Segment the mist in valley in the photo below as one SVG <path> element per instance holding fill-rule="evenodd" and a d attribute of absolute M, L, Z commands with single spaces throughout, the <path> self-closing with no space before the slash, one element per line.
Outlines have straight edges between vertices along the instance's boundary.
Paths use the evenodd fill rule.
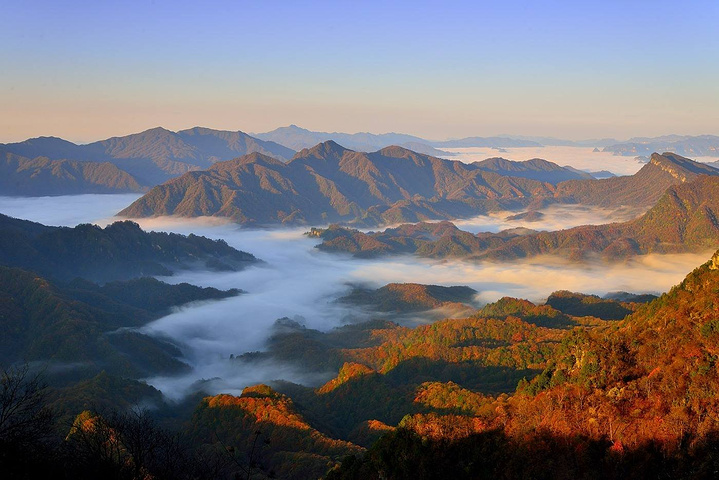
<path fill-rule="evenodd" d="M 0 196 L 0 213 L 22 219 L 29 220 L 52 226 L 75 226 L 82 223 L 106 223 L 101 220 L 112 216 L 116 213 L 142 196 L 131 192 L 130 194 L 93 194 L 54 196 L 30 197 L 16 197 Z"/>
<path fill-rule="evenodd" d="M 583 225 L 597 225 L 615 222 L 621 222 L 631 220 L 637 217 L 636 209 L 609 209 L 580 205 L 553 204 L 539 211 L 542 215 L 540 219 L 533 221 L 529 221 L 522 219 L 511 219 L 519 212 L 509 211 L 495 212 L 470 218 L 451 221 L 460 229 L 474 233 L 487 232 L 497 233 L 502 230 L 517 228 L 524 228 L 542 231 L 553 231 L 571 228 Z"/>
<path fill-rule="evenodd" d="M 317 386 L 337 372 L 305 372 L 292 365 L 264 361 L 250 363 L 231 361 L 229 357 L 265 349 L 277 319 L 288 317 L 309 328 L 326 331 L 345 324 L 373 318 L 397 319 L 389 315 L 376 313 L 336 302 L 356 284 L 377 288 L 392 282 L 410 282 L 448 286 L 466 285 L 477 290 L 477 306 L 509 295 L 541 303 L 553 290 L 567 290 L 600 295 L 621 290 L 636 293 L 660 293 L 679 282 L 690 271 L 708 259 L 712 254 L 648 255 L 620 264 L 574 264 L 558 258 L 540 257 L 520 262 L 500 263 L 426 260 L 408 256 L 362 259 L 322 252 L 314 248 L 319 240 L 303 235 L 310 227 L 249 229 L 216 218 L 198 219 L 161 218 L 137 220 L 144 229 L 201 235 L 224 240 L 233 247 L 252 253 L 264 262 L 239 272 L 184 271 L 159 279 L 171 283 L 182 282 L 225 289 L 239 288 L 247 293 L 222 300 L 186 305 L 144 327 L 144 331 L 170 340 L 182 348 L 185 361 L 193 367 L 189 374 L 178 377 L 151 378 L 146 380 L 170 398 L 178 399 L 199 388 L 209 393 L 239 393 L 245 386 L 280 379 Z M 73 226 L 77 223 L 94 221 L 102 225 L 112 220 L 112 215 L 132 199 L 126 195 L 44 197 L 19 201 L 0 198 L 0 213 L 50 224 Z M 541 221 L 525 224 L 519 221 L 507 222 L 505 214 L 479 217 L 458 225 L 475 231 L 496 231 L 503 228 L 522 226 L 535 229 L 553 229 L 606 221 L 609 212 L 583 208 L 551 207 Z M 409 325 L 437 319 L 437 311 L 404 318 Z"/>
<path fill-rule="evenodd" d="M 481 147 L 453 148 L 443 148 L 443 150 L 454 154 L 442 157 L 445 158 L 470 163 L 493 157 L 500 157 L 514 161 L 523 161 L 535 158 L 541 158 L 555 163 L 561 166 L 569 166 L 582 171 L 593 172 L 608 171 L 618 176 L 623 175 L 634 175 L 645 163 L 632 156 L 615 155 L 611 152 L 594 152 L 592 147 L 554 146 L 542 146 L 540 147 L 518 147 L 501 149 Z M 692 159 L 699 162 L 710 163 L 719 160 L 719 156 L 693 156 Z"/>
<path fill-rule="evenodd" d="M 541 147 L 519 147 L 500 149 L 481 147 L 451 148 L 445 150 L 454 155 L 443 157 L 468 163 L 494 157 L 500 157 L 514 161 L 523 161 L 535 158 L 541 158 L 555 163 L 561 166 L 568 166 L 588 172 L 608 171 L 616 175 L 634 175 L 644 164 L 633 157 L 627 156 L 616 156 L 609 152 L 593 152 L 593 147 L 549 146 Z"/>

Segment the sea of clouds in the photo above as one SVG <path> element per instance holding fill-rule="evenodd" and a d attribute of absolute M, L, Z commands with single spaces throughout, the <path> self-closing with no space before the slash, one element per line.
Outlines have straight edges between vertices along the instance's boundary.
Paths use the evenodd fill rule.
<path fill-rule="evenodd" d="M 561 289 L 601 295 L 614 291 L 661 293 L 682 280 L 687 273 L 708 259 L 712 253 L 672 255 L 646 255 L 621 264 L 574 264 L 554 257 L 539 257 L 529 260 L 501 263 L 427 260 L 409 256 L 363 259 L 322 252 L 314 248 L 318 241 L 303 234 L 309 227 L 293 228 L 249 229 L 215 218 L 185 219 L 167 218 L 136 220 L 144 229 L 193 234 L 224 240 L 233 247 L 252 253 L 264 262 L 239 272 L 184 271 L 161 279 L 170 283 L 185 282 L 224 289 L 240 288 L 248 293 L 233 298 L 187 305 L 144 327 L 144 331 L 170 339 L 182 348 L 186 361 L 194 367 L 191 373 L 178 377 L 151 378 L 148 382 L 160 389 L 170 398 L 180 398 L 197 387 L 197 381 L 212 393 L 224 392 L 238 393 L 247 385 L 279 379 L 314 385 L 327 379 L 327 375 L 301 371 L 292 365 L 267 363 L 250 366 L 228 360 L 228 356 L 263 350 L 277 318 L 290 317 L 311 328 L 326 331 L 344 324 L 368 318 L 368 312 L 335 302 L 357 284 L 378 287 L 394 281 L 444 285 L 466 285 L 478 290 L 477 304 L 494 301 L 506 295 L 541 302 L 553 291 Z M 53 225 L 73 226 L 79 223 L 96 223 L 103 225 L 115 220 L 113 215 L 136 199 L 139 195 L 81 195 L 73 196 L 21 198 L 0 196 L 0 213 Z M 456 222 L 461 228 L 474 232 L 523 227 L 539 230 L 550 230 L 621 220 L 615 212 L 578 206 L 553 206 L 543 211 L 545 216 L 538 222 L 506 220 L 512 212 L 494 213 Z M 642 164 L 630 158 L 609 156 L 614 164 L 592 165 L 591 170 L 608 169 L 616 173 L 634 173 Z M 580 168 L 581 162 L 575 158 L 574 168 Z"/>

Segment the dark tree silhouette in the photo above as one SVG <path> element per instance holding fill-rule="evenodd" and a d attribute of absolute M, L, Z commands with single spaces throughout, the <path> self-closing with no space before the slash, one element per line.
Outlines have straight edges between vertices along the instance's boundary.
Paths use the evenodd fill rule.
<path fill-rule="evenodd" d="M 54 438 L 52 412 L 45 406 L 45 387 L 41 380 L 41 373 L 32 372 L 28 365 L 3 368 L 0 374 L 0 470 L 5 478 L 36 478 L 46 469 L 53 450 L 51 444 Z"/>

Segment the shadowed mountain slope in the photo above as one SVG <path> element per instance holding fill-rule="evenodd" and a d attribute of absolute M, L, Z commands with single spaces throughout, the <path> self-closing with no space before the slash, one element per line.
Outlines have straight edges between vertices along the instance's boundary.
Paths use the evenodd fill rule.
<path fill-rule="evenodd" d="M 700 175 L 719 175 L 719 170 L 701 163 L 693 161 L 670 152 L 666 152 L 660 155 L 656 153 L 652 154 L 649 162 L 640 169 L 635 175 L 615 177 L 592 181 L 568 181 L 557 185 L 556 197 L 564 199 L 566 203 L 590 204 L 605 207 L 628 206 L 648 208 L 656 203 L 669 186 L 689 181 Z"/>
<path fill-rule="evenodd" d="M 449 222 L 409 224 L 375 233 L 367 233 L 336 227 L 312 232 L 324 239 L 318 248 L 327 251 L 340 251 L 362 256 L 371 256 L 392 253 L 409 253 L 433 258 L 454 257 L 507 260 L 545 254 L 557 255 L 576 260 L 590 258 L 597 254 L 610 261 L 648 253 L 673 253 L 714 249 L 719 243 L 719 177 L 702 175 L 691 181 L 670 187 L 657 204 L 642 216 L 629 222 L 579 227 L 553 232 L 535 232 L 524 229 L 507 230 L 499 233 L 480 233 L 476 235 L 462 231 Z"/>
<path fill-rule="evenodd" d="M 286 164 L 260 154 L 253 154 L 230 161 L 216 164 L 205 172 L 192 172 L 153 189 L 119 214 L 130 218 L 162 215 L 199 216 L 209 215 L 229 217 L 240 223 L 303 223 L 337 221 L 352 221 L 373 224 L 432 218 L 451 218 L 489 209 L 515 207 L 524 203 L 533 196 L 552 194 L 552 185 L 528 179 L 506 177 L 458 162 L 422 155 L 400 147 L 388 147 L 373 153 L 356 152 L 329 141 L 297 153 L 291 161 Z"/>
<path fill-rule="evenodd" d="M 95 375 L 102 370 L 122 376 L 138 377 L 150 375 L 178 373 L 187 370 L 188 366 L 179 360 L 181 353 L 177 347 L 163 340 L 148 336 L 135 329 L 168 313 L 171 307 L 194 301 L 225 298 L 241 293 L 237 290 L 223 291 L 212 288 L 201 288 L 186 284 L 170 285 L 154 279 L 142 279 L 125 282 L 116 282 L 103 287 L 83 281 L 62 286 L 26 270 L 0 266 L 0 362 L 6 365 L 24 361 L 48 362 L 52 365 L 65 365 L 66 375 L 77 376 Z M 58 371 L 52 380 L 57 382 L 64 375 Z M 158 305 L 157 296 L 166 296 Z"/>
<path fill-rule="evenodd" d="M 222 241 L 211 240 L 201 236 L 146 232 L 133 222 L 117 222 L 104 228 L 89 224 L 79 225 L 73 228 L 45 226 L 41 224 L 0 215 L 0 265 L 24 268 L 55 279 L 70 280 L 79 277 L 98 282 L 102 282 L 154 275 L 171 275 L 173 270 L 200 267 L 221 270 L 239 270 L 258 261 L 253 255 L 236 250 Z"/>
<path fill-rule="evenodd" d="M 112 193 L 139 192 L 143 189 L 136 179 L 110 162 L 87 162 L 64 160 L 51 160 L 46 157 L 37 157 L 32 159 L 0 150 L 0 193 L 4 195 L 36 196 L 49 195 L 62 195 L 92 193 Z"/>
<path fill-rule="evenodd" d="M 470 164 L 432 157 L 394 146 L 371 153 L 356 152 L 329 141 L 298 152 L 291 161 L 284 163 L 257 153 L 215 164 L 206 171 L 189 173 L 154 188 L 119 214 L 129 218 L 167 215 L 228 217 L 239 223 L 290 223 L 296 224 L 340 222 L 376 225 L 433 219 L 461 218 L 498 210 L 515 209 L 524 206 L 535 208 L 551 203 L 579 203 L 617 208 L 630 206 L 640 214 L 654 204 L 667 187 L 694 178 L 701 173 L 719 174 L 719 170 L 671 154 L 657 155 L 635 175 L 601 180 L 570 180 L 556 185 L 520 176 L 550 178 L 556 174 L 559 178 L 576 177 L 576 173 L 546 161 L 510 162 L 498 159 Z M 485 169 L 498 169 L 518 176 L 507 176 Z"/>

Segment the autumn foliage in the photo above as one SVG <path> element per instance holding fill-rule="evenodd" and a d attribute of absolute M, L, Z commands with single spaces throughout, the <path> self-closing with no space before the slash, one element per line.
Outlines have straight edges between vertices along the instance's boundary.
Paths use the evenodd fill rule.
<path fill-rule="evenodd" d="M 719 371 L 717 341 L 719 337 L 719 270 L 714 259 L 695 270 L 678 286 L 624 319 L 593 328 L 568 329 L 545 357 L 546 367 L 532 379 L 521 381 L 513 395 L 483 396 L 452 383 L 428 383 L 419 388 L 414 401 L 435 408 L 435 413 L 409 415 L 402 420 L 398 429 L 376 445 L 361 461 L 346 462 L 333 478 L 356 478 L 357 472 L 364 472 L 362 478 L 372 478 L 379 467 L 399 473 L 405 466 L 388 464 L 385 454 L 389 448 L 411 465 L 419 451 L 439 461 L 438 456 L 451 456 L 456 449 L 477 453 L 498 441 L 505 449 L 502 461 L 512 463 L 524 458 L 524 464 L 516 463 L 508 471 L 523 476 L 550 462 L 542 453 L 562 457 L 571 448 L 574 463 L 563 465 L 554 471 L 555 478 L 590 477 L 601 471 L 611 478 L 622 478 L 629 472 L 644 476 L 663 471 L 670 476 L 683 476 L 692 471 L 692 478 L 704 478 L 719 461 L 717 454 Z M 430 464 L 420 467 L 436 472 Z M 547 475 L 534 472 L 538 479 Z"/>

